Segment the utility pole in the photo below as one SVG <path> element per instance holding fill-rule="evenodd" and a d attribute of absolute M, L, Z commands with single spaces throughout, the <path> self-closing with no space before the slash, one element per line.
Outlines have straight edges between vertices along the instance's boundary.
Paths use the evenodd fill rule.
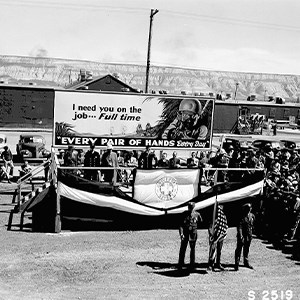
<path fill-rule="evenodd" d="M 265 87 L 264 94 L 264 101 L 265 101 L 267 89 Z"/>
<path fill-rule="evenodd" d="M 149 36 L 148 43 L 148 48 L 147 61 L 146 74 L 146 78 L 145 93 L 148 93 L 148 81 L 149 77 L 150 63 L 150 57 L 151 47 L 152 31 L 152 27 L 153 19 L 154 15 L 158 13 L 159 11 L 156 9 L 151 9 L 150 18 Z"/>
<path fill-rule="evenodd" d="M 236 100 L 237 92 L 239 85 L 238 81 L 236 84 L 236 85 L 234 97 L 234 100 Z"/>

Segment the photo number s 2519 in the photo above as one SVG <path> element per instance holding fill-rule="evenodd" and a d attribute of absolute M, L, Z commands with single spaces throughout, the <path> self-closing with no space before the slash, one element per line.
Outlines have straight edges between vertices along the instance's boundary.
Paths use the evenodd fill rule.
<path fill-rule="evenodd" d="M 293 291 L 291 290 L 269 290 L 257 291 L 252 290 L 248 291 L 248 300 L 290 300 L 294 299 L 293 296 Z"/>

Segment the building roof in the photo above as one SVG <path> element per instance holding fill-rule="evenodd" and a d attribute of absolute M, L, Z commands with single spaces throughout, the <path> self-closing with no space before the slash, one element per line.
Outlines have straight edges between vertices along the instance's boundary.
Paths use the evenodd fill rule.
<path fill-rule="evenodd" d="M 133 92 L 137 93 L 141 92 L 137 89 L 130 86 L 124 82 L 114 76 L 110 74 L 93 78 L 90 76 L 86 76 L 85 72 L 83 77 L 81 72 L 79 75 L 79 80 L 70 85 L 65 88 L 67 89 L 78 90 L 82 90 L 86 89 L 91 90 L 111 91 L 111 90 L 108 85 L 108 84 L 112 84 L 111 85 L 115 91 L 124 92 Z"/>

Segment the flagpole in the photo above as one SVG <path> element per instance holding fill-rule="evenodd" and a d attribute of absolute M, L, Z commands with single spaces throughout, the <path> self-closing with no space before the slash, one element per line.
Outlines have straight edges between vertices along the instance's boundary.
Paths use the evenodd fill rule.
<path fill-rule="evenodd" d="M 217 199 L 217 194 L 218 196 L 217 188 L 216 190 L 216 196 L 214 205 L 213 216 L 213 226 L 212 231 L 214 236 L 214 228 L 216 216 Z M 225 139 L 225 137 L 224 133 L 221 137 L 220 146 L 220 151 L 223 147 L 224 141 Z M 217 184 L 218 170 L 217 168 L 215 172 L 214 183 L 214 187 Z"/>
<path fill-rule="evenodd" d="M 215 201 L 214 205 L 213 214 L 212 222 L 211 235 L 209 239 L 209 253 L 208 264 L 210 265 L 212 263 L 211 260 L 213 256 L 213 245 L 214 241 L 215 227 L 216 216 L 217 200 L 217 189 L 216 192 Z M 217 181 L 218 168 L 215 172 L 214 182 L 214 186 L 216 185 Z"/>
<path fill-rule="evenodd" d="M 213 217 L 212 232 L 212 236 L 214 235 L 214 231 L 215 223 L 216 215 L 217 201 L 217 197 L 218 193 L 216 188 L 216 193 L 214 206 L 213 213 Z M 214 184 L 215 187 L 217 183 L 218 168 L 215 173 Z"/>

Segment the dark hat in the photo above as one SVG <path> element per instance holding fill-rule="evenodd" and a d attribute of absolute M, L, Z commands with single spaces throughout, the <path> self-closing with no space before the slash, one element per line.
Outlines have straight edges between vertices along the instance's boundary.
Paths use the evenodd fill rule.
<path fill-rule="evenodd" d="M 194 208 L 195 207 L 195 203 L 193 202 L 189 202 L 188 204 L 188 208 Z"/>
<path fill-rule="evenodd" d="M 4 149 L 7 150 L 8 148 L 8 146 L 4 146 Z"/>
<path fill-rule="evenodd" d="M 244 204 L 242 207 L 244 208 L 242 209 L 247 209 L 251 208 L 251 204 L 249 203 Z"/>

